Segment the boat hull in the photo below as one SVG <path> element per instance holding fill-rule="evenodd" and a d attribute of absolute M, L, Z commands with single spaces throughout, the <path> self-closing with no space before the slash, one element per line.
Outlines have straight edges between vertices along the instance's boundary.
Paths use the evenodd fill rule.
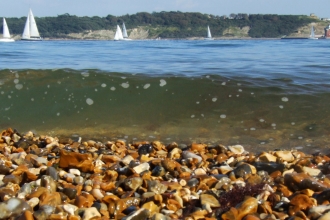
<path fill-rule="evenodd" d="M 0 39 L 0 42 L 15 42 L 15 40 L 13 39 Z"/>
<path fill-rule="evenodd" d="M 204 38 L 204 40 L 214 40 L 214 38 Z"/>
<path fill-rule="evenodd" d="M 44 39 L 40 38 L 21 38 L 21 40 L 26 41 L 41 41 Z"/>

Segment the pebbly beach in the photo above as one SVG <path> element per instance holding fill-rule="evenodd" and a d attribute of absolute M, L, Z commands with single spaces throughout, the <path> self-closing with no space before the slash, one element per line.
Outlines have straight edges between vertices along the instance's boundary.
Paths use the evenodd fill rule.
<path fill-rule="evenodd" d="M 127 219 L 152 219 L 156 220 L 179 219 L 191 220 L 204 219 L 240 219 L 244 220 L 271 219 L 328 219 L 330 214 L 330 195 L 329 156 L 321 153 L 312 155 L 296 150 L 281 150 L 254 152 L 247 152 L 242 145 L 225 146 L 220 144 L 210 146 L 202 143 L 181 144 L 176 142 L 166 145 L 158 141 L 127 143 L 121 140 L 101 142 L 82 138 L 61 138 L 44 135 L 37 136 L 32 131 L 22 134 L 15 130 L 9 128 L 1 131 L 0 148 L 0 211 L 0 219 Z"/>

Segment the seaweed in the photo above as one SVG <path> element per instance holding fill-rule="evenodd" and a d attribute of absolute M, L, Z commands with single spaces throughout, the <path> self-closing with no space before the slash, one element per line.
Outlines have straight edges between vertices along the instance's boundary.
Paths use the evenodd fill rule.
<path fill-rule="evenodd" d="M 246 196 L 250 196 L 252 197 L 256 196 L 262 192 L 264 187 L 265 183 L 261 183 L 252 185 L 247 183 L 244 187 L 236 185 L 234 185 L 232 189 L 228 191 L 221 194 L 220 194 L 219 198 L 220 208 L 216 210 L 216 213 L 219 214 L 223 213 L 227 211 L 232 207 L 234 207 L 243 201 Z"/>

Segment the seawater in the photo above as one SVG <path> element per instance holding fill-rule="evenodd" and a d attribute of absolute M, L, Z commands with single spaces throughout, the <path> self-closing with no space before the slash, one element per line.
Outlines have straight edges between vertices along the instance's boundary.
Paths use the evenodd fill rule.
<path fill-rule="evenodd" d="M 65 41 L 19 42 L 0 44 L 0 128 L 12 127 L 23 133 L 30 130 L 40 135 L 79 136 L 101 140 L 124 139 L 128 142 L 144 140 L 159 140 L 165 143 L 175 142 L 182 143 L 201 142 L 209 144 L 241 144 L 248 149 L 260 151 L 279 148 L 300 149 L 308 152 L 325 151 L 329 148 L 330 116 L 330 68 L 329 41 L 325 40 L 312 41 L 306 40 L 229 40 L 207 41 L 165 40 L 120 42 L 108 41 Z"/>

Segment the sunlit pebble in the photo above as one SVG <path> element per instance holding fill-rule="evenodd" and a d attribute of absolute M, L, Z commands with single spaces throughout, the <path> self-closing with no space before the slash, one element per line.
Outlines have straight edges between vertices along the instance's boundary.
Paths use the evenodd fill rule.
<path fill-rule="evenodd" d="M 197 100 L 196 104 L 200 104 L 199 100 L 198 102 Z"/>
<path fill-rule="evenodd" d="M 281 105 L 278 107 L 281 109 L 285 108 Z"/>
<path fill-rule="evenodd" d="M 266 121 L 263 119 L 258 120 L 261 122 L 262 122 Z"/>
<path fill-rule="evenodd" d="M 242 89 L 239 89 L 238 92 L 242 92 Z"/>
<path fill-rule="evenodd" d="M 120 85 L 124 88 L 128 88 L 129 86 L 129 84 L 127 83 L 123 83 Z"/>
<path fill-rule="evenodd" d="M 282 97 L 282 101 L 285 102 L 289 101 L 290 100 L 286 97 Z"/>
<path fill-rule="evenodd" d="M 292 122 L 291 125 L 295 125 L 295 122 Z"/>
<path fill-rule="evenodd" d="M 18 91 L 19 90 L 23 88 L 23 85 L 21 84 L 16 84 L 15 87 Z"/>
<path fill-rule="evenodd" d="M 252 127 L 249 129 L 252 131 L 256 130 L 256 128 Z"/>
<path fill-rule="evenodd" d="M 104 82 L 102 85 L 101 83 L 101 87 L 104 87 L 102 88 L 106 87 L 106 85 Z"/>
<path fill-rule="evenodd" d="M 162 87 L 166 85 L 167 83 L 164 79 L 160 79 L 160 86 Z"/>
<path fill-rule="evenodd" d="M 86 102 L 88 105 L 92 105 L 94 102 L 92 99 L 88 98 L 87 97 Z"/>
<path fill-rule="evenodd" d="M 144 89 L 148 89 L 150 86 L 150 84 L 146 84 L 143 86 Z"/>
<path fill-rule="evenodd" d="M 221 118 L 223 119 L 227 117 L 226 116 L 225 114 L 221 114 L 220 117 Z"/>
<path fill-rule="evenodd" d="M 196 115 L 191 115 L 191 118 L 194 118 L 195 116 Z"/>
<path fill-rule="evenodd" d="M 15 79 L 14 82 L 15 84 L 19 83 L 19 79 Z"/>
<path fill-rule="evenodd" d="M 111 87 L 110 89 L 111 91 L 115 91 L 117 89 L 115 87 Z"/>
<path fill-rule="evenodd" d="M 60 113 L 58 111 L 57 116 L 60 116 Z"/>
<path fill-rule="evenodd" d="M 220 85 L 226 85 L 226 82 L 224 82 Z"/>
<path fill-rule="evenodd" d="M 212 101 L 215 102 L 217 101 L 217 98 L 212 98 Z"/>

